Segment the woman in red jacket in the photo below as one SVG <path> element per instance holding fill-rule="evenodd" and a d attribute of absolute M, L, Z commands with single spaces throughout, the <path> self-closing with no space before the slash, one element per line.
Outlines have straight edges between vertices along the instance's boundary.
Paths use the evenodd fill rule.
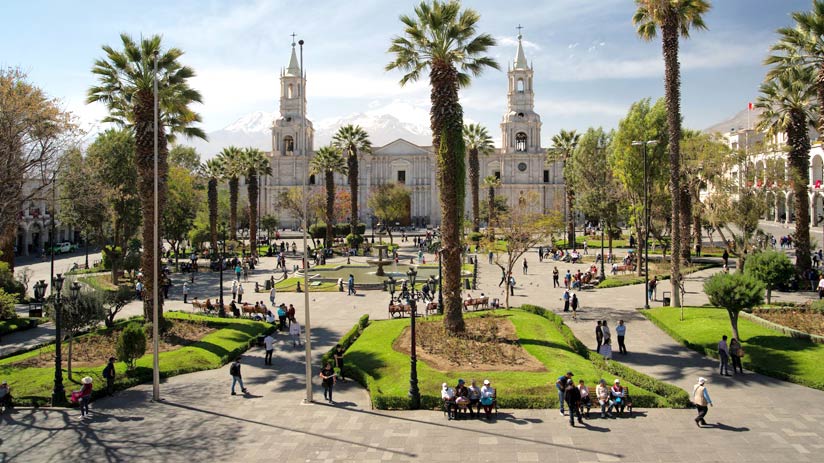
<path fill-rule="evenodd" d="M 87 376 L 82 379 L 82 386 L 77 396 L 80 407 L 81 413 L 81 418 L 85 418 L 89 416 L 89 405 L 91 398 L 93 387 L 93 382 L 92 378 Z"/>

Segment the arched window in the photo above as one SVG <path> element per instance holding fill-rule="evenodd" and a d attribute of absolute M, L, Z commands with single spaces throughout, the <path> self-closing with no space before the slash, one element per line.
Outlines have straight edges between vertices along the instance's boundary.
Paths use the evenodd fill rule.
<path fill-rule="evenodd" d="M 517 132 L 515 139 L 516 143 L 515 144 L 515 150 L 518 152 L 527 152 L 527 135 L 523 132 Z"/>
<path fill-rule="evenodd" d="M 284 137 L 283 142 L 283 151 L 284 153 L 293 152 L 294 150 L 294 141 L 292 137 L 288 135 Z"/>
<path fill-rule="evenodd" d="M 288 85 L 287 98 L 293 98 L 293 94 L 294 90 L 293 84 L 290 84 Z"/>
<path fill-rule="evenodd" d="M 517 82 L 517 92 L 520 93 L 524 93 L 524 80 L 522 79 L 518 79 Z"/>
<path fill-rule="evenodd" d="M 313 174 L 309 176 L 309 184 L 311 185 L 315 185 L 316 182 L 315 175 Z"/>

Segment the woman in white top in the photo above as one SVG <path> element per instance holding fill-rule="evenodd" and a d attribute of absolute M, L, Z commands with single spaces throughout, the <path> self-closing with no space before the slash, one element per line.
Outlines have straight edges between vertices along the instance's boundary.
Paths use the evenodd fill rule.
<path fill-rule="evenodd" d="M 596 393 L 597 399 L 601 407 L 601 418 L 606 418 L 605 414 L 612 418 L 611 412 L 613 407 L 613 402 L 610 398 L 611 396 L 611 392 L 604 379 L 601 379 L 598 384 L 596 388 Z"/>
<path fill-rule="evenodd" d="M 299 324 L 296 320 L 291 322 L 289 329 L 289 332 L 292 338 L 293 342 L 293 347 L 300 346 L 301 344 L 300 339 L 301 329 Z"/>
<path fill-rule="evenodd" d="M 581 398 L 580 404 L 581 410 L 582 415 L 583 413 L 583 408 L 586 407 L 586 417 L 589 418 L 589 414 L 591 407 L 591 399 L 589 391 L 583 379 L 580 379 L 578 387 Z"/>
<path fill-rule="evenodd" d="M 491 411 L 496 397 L 496 393 L 489 380 L 484 380 L 483 385 L 481 389 L 481 404 L 484 410 L 487 420 L 491 420 Z"/>

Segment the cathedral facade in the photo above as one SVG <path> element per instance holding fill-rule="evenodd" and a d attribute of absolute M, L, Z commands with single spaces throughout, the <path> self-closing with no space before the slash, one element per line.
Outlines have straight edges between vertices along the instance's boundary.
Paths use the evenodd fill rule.
<path fill-rule="evenodd" d="M 517 203 L 519 197 L 533 191 L 539 199 L 538 203 L 529 205 L 543 213 L 561 210 L 563 197 L 563 174 L 561 163 L 546 164 L 546 149 L 541 147 L 541 119 L 534 109 L 533 67 L 527 63 L 519 35 L 515 58 L 508 66 L 507 108 L 500 125 L 502 145 L 491 153 L 480 156 L 480 180 L 492 175 L 501 179 L 501 186 L 496 189 L 496 195 L 506 198 L 510 205 Z M 314 154 L 313 147 L 314 130 L 311 121 L 305 118 L 306 108 L 305 75 L 301 71 L 293 43 L 289 65 L 280 74 L 280 116 L 272 126 L 271 176 L 262 179 L 262 214 L 274 214 L 279 217 L 282 227 L 299 228 L 299 220 L 277 206 L 279 194 L 291 188 L 302 186 L 307 178 L 309 191 L 323 189 L 323 177 L 308 175 L 308 162 Z M 367 205 L 367 199 L 375 186 L 395 182 L 403 183 L 410 191 L 411 201 L 409 216 L 405 223 L 420 227 L 440 225 L 441 220 L 435 156 L 432 146 L 418 146 L 400 138 L 383 146 L 373 147 L 371 154 L 359 154 L 359 221 L 371 225 L 373 217 Z M 348 178 L 344 175 L 335 175 L 336 189 L 348 189 Z M 470 192 L 467 190 L 465 210 L 468 218 L 471 214 Z M 487 196 L 481 183 L 481 199 Z M 347 222 L 347 217 L 339 217 L 338 222 Z"/>

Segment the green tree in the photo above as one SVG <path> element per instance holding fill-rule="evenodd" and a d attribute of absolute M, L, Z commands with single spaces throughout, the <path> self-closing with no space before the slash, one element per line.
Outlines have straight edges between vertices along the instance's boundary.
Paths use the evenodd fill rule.
<path fill-rule="evenodd" d="M 358 236 L 358 232 L 357 228 L 358 224 L 359 210 L 359 177 L 359 170 L 358 155 L 371 153 L 372 146 L 367 132 L 359 126 L 350 125 L 342 126 L 333 137 L 333 145 L 346 156 L 348 172 L 348 177 L 350 189 L 350 234 Z"/>
<path fill-rule="evenodd" d="M 644 217 L 644 172 L 645 168 L 642 147 L 634 146 L 633 141 L 656 141 L 657 144 L 647 145 L 647 168 L 649 188 L 649 204 L 668 204 L 664 185 L 666 173 L 665 163 L 666 141 L 666 111 L 664 102 L 661 98 L 652 106 L 649 98 L 633 103 L 626 117 L 619 122 L 619 128 L 615 133 L 608 151 L 610 171 L 621 186 L 621 193 L 627 208 L 626 215 L 638 239 L 636 243 L 638 256 L 642 253 L 643 239 L 647 232 Z M 637 275 L 641 276 L 641 266 L 636 267 Z M 650 208 L 651 224 L 655 209 Z"/>
<path fill-rule="evenodd" d="M 192 173 L 197 173 L 201 167 L 200 155 L 193 146 L 175 145 L 170 149 L 168 160 L 169 164 L 181 167 Z"/>
<path fill-rule="evenodd" d="M 428 69 L 431 94 L 430 124 L 437 161 L 437 178 L 440 195 L 443 272 L 444 277 L 443 292 L 445 303 L 444 325 L 449 333 L 462 333 L 465 329 L 462 313 L 461 286 L 462 221 L 465 192 L 465 147 L 463 141 L 463 113 L 458 94 L 459 88 L 468 86 L 473 78 L 487 68 L 500 69 L 494 59 L 485 55 L 496 42 L 490 34 L 477 34 L 477 26 L 480 16 L 474 9 L 462 9 L 458 1 L 442 1 L 434 0 L 430 3 L 424 1 L 414 8 L 414 16 L 402 15 L 400 19 L 404 26 L 404 34 L 393 38 L 389 51 L 395 59 L 386 66 L 387 70 L 398 69 L 405 73 L 400 81 L 401 85 L 416 81 Z"/>
<path fill-rule="evenodd" d="M 85 241 L 93 240 L 105 245 L 105 231 L 110 228 L 110 217 L 108 213 L 108 204 L 106 200 L 106 187 L 94 171 L 92 163 L 88 162 L 88 157 L 84 157 L 79 149 L 71 149 L 62 158 L 60 174 L 56 179 L 58 196 L 58 218 L 62 224 L 69 225 L 81 232 Z"/>
<path fill-rule="evenodd" d="M 316 175 L 323 174 L 325 179 L 326 199 L 326 204 L 325 208 L 326 216 L 326 228 L 325 247 L 331 248 L 333 241 L 333 225 L 335 222 L 335 188 L 334 175 L 337 173 L 346 174 L 348 170 L 346 162 L 341 155 L 337 148 L 331 145 L 322 147 L 316 151 L 315 155 L 310 161 L 310 173 Z"/>
<path fill-rule="evenodd" d="M 809 131 L 816 116 L 811 105 L 813 97 L 813 83 L 816 76 L 810 67 L 791 67 L 777 74 L 761 85 L 755 107 L 763 109 L 757 127 L 771 138 L 779 139 L 786 132 L 788 153 L 789 177 L 793 192 L 796 231 L 794 235 L 794 243 L 796 255 L 796 271 L 800 276 L 811 267 L 810 212 L 808 191 L 811 141 Z"/>
<path fill-rule="evenodd" d="M 390 224 L 400 220 L 407 216 L 409 209 L 411 199 L 410 192 L 403 184 L 397 183 L 381 184 L 374 188 L 368 199 L 367 205 L 371 209 L 373 213 L 385 226 L 390 238 L 390 243 L 394 243 Z"/>
<path fill-rule="evenodd" d="M 133 370 L 135 361 L 146 353 L 146 345 L 147 339 L 143 328 L 139 323 L 133 322 L 127 325 L 119 335 L 116 345 L 116 354 L 118 360 L 126 363 L 129 371 Z"/>
<path fill-rule="evenodd" d="M 669 160 L 669 188 L 672 201 L 671 216 L 672 257 L 671 262 L 673 305 L 677 307 L 681 305 L 679 285 L 680 277 L 680 260 L 682 246 L 681 227 L 681 189 L 680 185 L 681 167 L 680 149 L 681 133 L 680 88 L 679 37 L 689 38 L 690 29 L 707 29 L 702 16 L 710 10 L 710 3 L 706 0 L 636 0 L 637 9 L 632 19 L 637 28 L 638 35 L 643 39 L 649 41 L 655 39 L 659 28 L 662 36 L 662 47 L 665 71 L 665 95 L 667 110 L 667 121 Z"/>
<path fill-rule="evenodd" d="M 804 84 L 814 87 L 809 91 L 816 94 L 818 110 L 816 127 L 819 133 L 824 133 L 824 42 L 821 38 L 824 34 L 824 0 L 813 0 L 811 12 L 792 12 L 792 17 L 795 22 L 795 27 L 783 27 L 778 29 L 779 41 L 771 47 L 771 55 L 765 60 L 765 64 L 774 65 L 768 74 L 768 78 L 773 78 L 790 68 L 805 67 L 808 73 L 813 75 L 814 79 Z"/>
<path fill-rule="evenodd" d="M 62 152 L 75 145 L 77 129 L 69 113 L 63 110 L 60 102 L 47 96 L 42 90 L 30 82 L 27 75 L 19 69 L 0 67 L 0 167 L 0 244 L 0 258 L 14 270 L 14 247 L 19 219 L 18 215 L 25 203 L 41 194 L 42 189 L 49 187 L 51 170 Z"/>
<path fill-rule="evenodd" d="M 0 320 L 9 320 L 17 318 L 15 308 L 18 301 L 18 294 L 14 293 L 8 293 L 4 288 L 0 287 Z M 8 265 L 4 261 L 0 263 Z"/>
<path fill-rule="evenodd" d="M 580 135 L 574 130 L 568 131 L 562 128 L 560 132 L 552 137 L 553 146 L 547 150 L 547 163 L 562 162 L 562 169 L 564 180 L 564 187 L 566 206 L 566 215 L 564 218 L 567 222 L 567 242 L 571 244 L 573 251 L 576 247 L 575 234 L 575 214 L 574 210 L 575 198 L 575 190 L 570 188 L 570 177 L 567 166 L 575 151 L 580 139 Z"/>
<path fill-rule="evenodd" d="M 273 231 L 277 229 L 279 221 L 277 216 L 273 214 L 268 214 L 261 217 L 260 221 L 262 229 L 266 230 L 267 234 L 267 244 L 269 243 L 273 235 Z"/>
<path fill-rule="evenodd" d="M 792 275 L 794 270 L 792 262 L 784 252 L 768 251 L 757 252 L 749 257 L 746 264 L 745 273 L 760 281 L 765 285 L 766 289 L 767 304 L 771 303 L 771 291 L 779 285 L 788 281 Z"/>
<path fill-rule="evenodd" d="M 487 189 L 487 198 L 486 202 L 487 210 L 487 223 L 488 233 L 490 236 L 494 236 L 494 225 L 496 224 L 498 215 L 495 212 L 504 212 L 496 208 L 500 202 L 495 194 L 495 189 L 501 185 L 501 182 L 499 178 L 495 176 L 488 176 L 484 178 L 484 185 Z M 506 206 L 506 201 L 504 200 L 502 205 Z"/>
<path fill-rule="evenodd" d="M 218 183 L 223 179 L 223 164 L 220 158 L 219 157 L 208 160 L 201 168 L 201 169 L 207 179 L 208 226 L 210 240 L 210 252 L 214 253 L 217 249 L 217 233 L 218 211 Z"/>
<path fill-rule="evenodd" d="M 761 282 L 751 276 L 741 272 L 730 273 L 718 272 L 704 282 L 704 291 L 708 296 L 712 305 L 726 309 L 730 319 L 733 338 L 740 340 L 738 329 L 738 319 L 740 311 L 762 304 L 764 299 L 764 287 Z"/>
<path fill-rule="evenodd" d="M 164 235 L 175 253 L 175 263 L 177 267 L 180 250 L 179 246 L 193 227 L 199 206 L 202 202 L 202 190 L 198 189 L 195 178 L 188 169 L 173 164 L 169 169 L 169 187 L 167 195 L 167 206 L 165 210 L 163 219 L 164 227 Z"/>
<path fill-rule="evenodd" d="M 479 196 L 480 180 L 479 176 L 480 174 L 479 155 L 486 155 L 490 153 L 494 150 L 492 139 L 486 128 L 478 124 L 469 124 L 464 126 L 463 132 L 464 140 L 468 154 L 468 164 L 472 212 L 472 232 L 479 232 L 480 226 L 480 203 Z"/>
<path fill-rule="evenodd" d="M 227 180 L 229 189 L 229 228 L 230 240 L 237 241 L 238 219 L 239 177 L 244 174 L 244 169 L 242 163 L 243 149 L 231 146 L 223 149 L 219 154 L 217 158 L 221 161 L 223 177 Z"/>
<path fill-rule="evenodd" d="M 206 139 L 205 133 L 194 125 L 202 119 L 191 109 L 191 105 L 202 101 L 200 94 L 189 86 L 188 82 L 195 74 L 191 68 L 181 65 L 179 60 L 183 53 L 179 48 L 162 49 L 160 36 L 156 35 L 143 38 L 137 43 L 126 33 L 120 35 L 123 50 L 119 51 L 108 45 L 102 46 L 106 57 L 96 60 L 92 72 L 98 79 L 98 84 L 89 88 L 87 102 L 101 102 L 107 106 L 110 115 L 103 120 L 133 130 L 135 139 L 135 159 L 138 173 L 137 180 L 143 215 L 143 243 L 142 264 L 145 280 L 144 314 L 147 320 L 153 320 L 154 268 L 160 258 L 153 250 L 155 242 L 159 245 L 160 237 L 155 235 L 154 228 L 155 203 L 154 192 L 155 177 L 158 183 L 157 215 L 162 218 L 166 201 L 168 166 L 168 142 L 173 141 L 178 134 Z M 159 106 L 158 132 L 154 131 L 154 87 L 156 81 Z M 162 319 L 163 298 L 159 298 L 159 323 Z M 154 151 L 155 143 L 158 151 L 156 172 Z M 157 62 L 157 74 L 153 71 Z"/>
<path fill-rule="evenodd" d="M 258 216 L 259 182 L 261 175 L 271 175 L 272 171 L 269 160 L 262 151 L 252 147 L 244 149 L 241 159 L 241 163 L 244 169 L 247 183 L 247 193 L 249 204 L 249 232 L 251 251 L 252 255 L 257 256 L 259 247 L 257 238 L 258 228 Z"/>
<path fill-rule="evenodd" d="M 74 298 L 65 298 L 63 302 L 61 316 L 62 328 L 69 335 L 69 339 L 67 357 L 67 368 L 68 378 L 72 379 L 73 342 L 73 338 L 82 332 L 94 327 L 104 320 L 106 315 L 103 305 L 105 295 L 95 290 L 83 290 Z M 73 282 L 67 281 L 69 287 Z M 54 313 L 52 308 L 50 313 Z"/>
<path fill-rule="evenodd" d="M 119 285 L 115 291 L 106 291 L 103 302 L 103 306 L 105 313 L 105 317 L 103 320 L 107 328 L 111 328 L 114 327 L 114 319 L 121 310 L 134 299 L 134 290 L 130 287 L 126 285 Z"/>

